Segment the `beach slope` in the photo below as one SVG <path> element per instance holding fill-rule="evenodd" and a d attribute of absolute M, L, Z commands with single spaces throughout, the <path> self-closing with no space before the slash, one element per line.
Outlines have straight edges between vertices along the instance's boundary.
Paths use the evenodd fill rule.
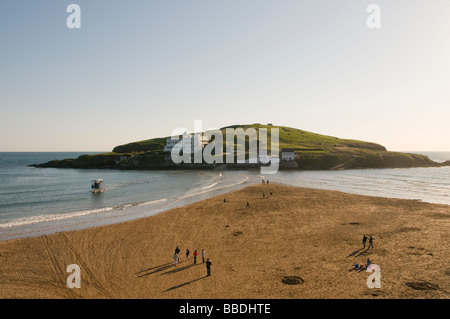
<path fill-rule="evenodd" d="M 450 298 L 450 249 L 449 240 L 450 206 L 424 203 L 417 201 L 353 195 L 340 192 L 301 188 L 272 183 L 249 186 L 230 193 L 148 217 L 117 224 L 55 234 L 0 242 L 0 298 L 202 298 L 254 298 L 258 299 L 275 298 L 287 299 L 306 298 Z M 367 281 L 370 273 L 366 271 L 349 271 L 355 262 L 365 262 L 368 258 L 381 269 L 381 288 L 368 288 Z M 70 264 L 79 264 L 81 271 L 81 288 L 67 288 L 67 279 L 71 273 L 65 271 Z M 206 268 L 200 256 L 193 262 L 194 249 L 200 253 L 203 248 L 212 262 L 211 276 L 206 277 Z M 372 235 L 374 248 L 363 248 L 362 241 L 363 234 Z M 173 255 L 176 245 L 181 249 L 179 265 L 173 265 Z M 184 254 L 187 247 L 191 252 L 188 260 Z"/>

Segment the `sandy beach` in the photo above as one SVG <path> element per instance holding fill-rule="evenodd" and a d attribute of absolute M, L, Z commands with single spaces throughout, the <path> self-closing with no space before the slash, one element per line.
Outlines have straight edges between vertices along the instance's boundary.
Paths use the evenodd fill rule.
<path fill-rule="evenodd" d="M 450 298 L 450 292 L 450 206 L 425 203 L 414 200 L 393 199 L 355 195 L 340 192 L 302 188 L 271 183 L 251 186 L 152 216 L 116 224 L 31 238 L 18 239 L 0 242 L 0 298 L 150 298 L 154 299 L 189 298 L 263 299 L 342 298 Z M 365 263 L 368 258 L 381 269 L 381 288 L 368 288 L 367 279 L 370 273 L 365 271 L 349 271 L 356 262 Z M 66 282 L 69 275 L 65 268 L 73 263 L 81 267 L 81 288 L 68 288 Z M 194 249 L 200 253 L 203 248 L 212 262 L 211 276 L 206 277 L 206 268 L 200 256 L 193 262 Z M 373 249 L 363 249 L 362 240 L 363 234 L 373 236 Z M 173 255 L 176 246 L 180 248 L 180 263 L 174 266 Z M 185 249 L 190 249 L 190 256 L 186 260 Z"/>

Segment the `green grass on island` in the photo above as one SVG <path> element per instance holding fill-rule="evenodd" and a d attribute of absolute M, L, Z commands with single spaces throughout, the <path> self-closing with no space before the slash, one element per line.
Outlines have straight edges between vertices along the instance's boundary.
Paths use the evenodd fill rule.
<path fill-rule="evenodd" d="M 278 129 L 279 135 L 279 155 L 283 149 L 292 149 L 295 154 L 295 161 L 291 163 L 281 163 L 280 169 L 318 169 L 322 170 L 335 169 L 376 168 L 427 167 L 445 166 L 450 165 L 450 161 L 443 163 L 435 163 L 425 155 L 387 151 L 385 147 L 379 144 L 364 141 L 327 136 L 294 128 L 282 126 L 255 124 L 225 126 L 221 130 L 223 137 L 223 152 L 226 153 L 226 128 L 232 129 L 241 128 L 246 132 L 250 128 L 255 128 L 258 138 L 260 129 L 267 129 L 267 150 L 271 151 L 271 141 L 270 134 L 272 129 Z M 249 168 L 260 164 L 247 165 L 231 164 L 195 164 L 183 163 L 175 165 L 170 159 L 170 154 L 163 151 L 168 137 L 159 137 L 116 146 L 111 152 L 92 155 L 83 155 L 75 159 L 68 159 L 32 165 L 38 167 L 96 168 L 137 169 L 210 169 L 219 167 L 238 168 Z M 249 146 L 251 141 L 246 135 L 246 157 L 248 160 Z M 236 137 L 233 145 L 236 151 L 238 146 Z"/>

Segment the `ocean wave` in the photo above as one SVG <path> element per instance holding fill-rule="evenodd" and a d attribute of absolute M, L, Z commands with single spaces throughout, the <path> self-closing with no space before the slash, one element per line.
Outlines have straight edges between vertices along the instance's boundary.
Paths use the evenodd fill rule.
<path fill-rule="evenodd" d="M 105 185 L 105 189 L 108 191 L 110 191 L 118 189 L 132 185 L 136 185 L 145 184 L 149 183 L 151 181 L 145 180 L 130 180 L 132 181 L 128 181 L 119 183 L 114 183 Z"/>
<path fill-rule="evenodd" d="M 179 197 L 178 196 L 178 200 L 201 195 L 210 192 L 215 191 L 226 188 L 237 186 L 246 183 L 249 179 L 247 175 L 244 179 L 235 183 L 214 188 L 210 188 L 206 190 L 200 192 L 196 192 L 191 194 L 186 194 Z M 214 183 L 217 184 L 219 183 Z"/>
<path fill-rule="evenodd" d="M 135 204 L 131 204 L 131 206 L 140 206 L 154 204 L 167 201 L 167 198 L 163 198 L 161 199 L 150 201 L 142 202 Z"/>
<path fill-rule="evenodd" d="M 89 210 L 80 211 L 65 213 L 55 214 L 51 214 L 35 216 L 26 217 L 9 221 L 8 222 L 0 223 L 0 229 L 11 228 L 13 227 L 26 226 L 39 223 L 53 222 L 57 221 L 70 219 L 95 214 L 113 211 L 116 210 L 122 210 L 131 207 L 149 205 L 167 201 L 166 198 L 156 200 L 143 202 L 132 204 L 126 204 L 117 206 L 107 207 Z"/>
<path fill-rule="evenodd" d="M 215 182 L 217 183 L 214 183 L 210 185 L 202 187 L 201 189 L 208 189 L 213 187 L 217 185 L 219 182 Z"/>
<path fill-rule="evenodd" d="M 107 208 L 102 208 L 90 210 L 58 214 L 44 215 L 34 216 L 17 219 L 7 222 L 0 224 L 0 228 L 9 228 L 13 227 L 29 225 L 44 222 L 49 222 L 78 217 L 98 213 L 110 211 L 118 208 L 116 207 L 105 207 Z"/>
<path fill-rule="evenodd" d="M 200 188 L 202 189 L 209 189 L 217 185 L 223 181 L 223 176 L 221 172 L 216 176 L 211 179 L 212 182 L 214 182 L 210 185 L 204 186 Z"/>
<path fill-rule="evenodd" d="M 132 207 L 152 205 L 169 201 L 168 198 L 161 198 L 161 199 L 121 205 L 117 206 L 113 206 L 87 210 L 63 213 L 38 215 L 15 219 L 1 223 L 0 224 L 0 229 L 9 229 L 11 228 L 28 226 L 41 223 L 49 223 L 73 219 L 91 215 L 115 211 L 116 210 L 124 210 Z M 182 200 L 225 189 L 241 185 L 249 181 L 249 176 L 244 176 L 246 177 L 233 183 L 218 186 L 222 181 L 216 181 L 209 185 L 202 187 L 199 191 L 195 191 L 190 194 L 185 194 L 174 198 L 174 200 L 171 199 L 167 206 Z M 219 179 L 223 176 L 218 175 Z M 109 214 L 104 217 L 109 217 Z"/>

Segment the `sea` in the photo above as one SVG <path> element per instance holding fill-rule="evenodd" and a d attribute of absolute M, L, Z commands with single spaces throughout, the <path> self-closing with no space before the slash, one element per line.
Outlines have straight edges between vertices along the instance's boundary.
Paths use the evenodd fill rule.
<path fill-rule="evenodd" d="M 153 215 L 166 210 L 195 202 L 249 185 L 261 183 L 262 179 L 295 186 L 334 190 L 363 195 L 420 200 L 426 202 L 450 205 L 450 167 L 427 168 L 365 169 L 326 171 L 280 171 L 275 174 L 263 176 L 258 170 L 165 170 L 155 171 L 133 170 L 88 169 L 36 168 L 27 165 L 69 158 L 75 158 L 84 154 L 95 154 L 99 152 L 0 152 L 0 240 L 28 237 L 115 223 Z M 436 162 L 443 162 L 450 159 L 450 152 L 413 152 L 426 155 Z M 104 179 L 106 192 L 98 194 L 90 193 L 91 183 L 93 179 Z"/>

